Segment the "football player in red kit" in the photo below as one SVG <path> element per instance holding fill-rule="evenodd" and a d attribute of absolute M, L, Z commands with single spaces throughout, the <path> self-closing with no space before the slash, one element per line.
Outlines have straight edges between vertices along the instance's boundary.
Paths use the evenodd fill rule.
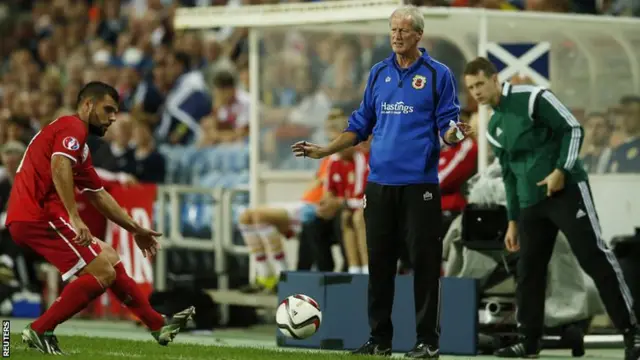
<path fill-rule="evenodd" d="M 107 244 L 93 237 L 85 223 L 80 218 L 75 198 L 75 187 L 86 194 L 92 204 L 109 219 L 134 235 L 135 242 L 145 256 L 153 256 L 159 247 L 155 237 L 162 234 L 142 227 L 132 220 L 127 214 L 103 188 L 101 181 L 92 165 L 91 156 L 86 141 L 89 132 L 102 137 L 116 118 L 119 96 L 115 89 L 105 83 L 93 82 L 88 84 L 78 93 L 77 114 L 59 118 L 46 126 L 33 137 L 18 168 L 8 205 L 6 223 L 14 241 L 37 252 L 60 271 L 63 281 L 69 281 L 58 298 L 47 311 L 23 330 L 22 338 L 31 347 L 48 354 L 63 354 L 53 333 L 54 329 L 87 306 L 91 301 L 109 289 L 151 330 L 154 337 L 162 345 L 168 344 L 185 325 L 194 312 L 193 306 L 176 314 L 169 321 L 154 310 L 135 282 L 127 274 L 115 250 Z"/>
<path fill-rule="evenodd" d="M 368 146 L 371 141 L 366 141 L 355 147 L 349 148 L 329 157 L 325 184 L 326 188 L 324 202 L 335 201 L 341 201 L 343 205 L 341 215 L 341 223 L 345 253 L 347 260 L 349 273 L 368 273 L 368 259 L 366 239 L 366 231 L 363 212 L 364 202 L 364 192 L 368 174 Z M 335 120 L 340 122 L 341 128 L 346 128 L 347 116 Z M 318 210 L 319 216 L 322 212 L 322 200 Z"/>

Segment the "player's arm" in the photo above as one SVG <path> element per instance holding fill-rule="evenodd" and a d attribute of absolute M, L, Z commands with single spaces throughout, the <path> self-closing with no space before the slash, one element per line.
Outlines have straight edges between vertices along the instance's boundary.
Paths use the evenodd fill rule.
<path fill-rule="evenodd" d="M 71 219 L 78 219 L 80 218 L 75 197 L 75 192 L 72 166 L 76 162 L 72 158 L 62 154 L 57 153 L 52 156 L 51 165 L 52 178 L 56 191 L 68 214 Z"/>
<path fill-rule="evenodd" d="M 572 170 L 578 159 L 584 136 L 583 128 L 567 107 L 550 91 L 544 90 L 536 94 L 531 95 L 536 97 L 534 111 L 531 115 L 533 119 L 539 120 L 550 126 L 554 133 L 561 134 L 562 138 L 559 156 L 556 163 L 556 168 L 568 173 Z"/>
<path fill-rule="evenodd" d="M 99 191 L 88 191 L 84 192 L 86 197 L 97 210 L 110 220 L 130 233 L 137 233 L 142 229 L 140 225 L 136 223 L 108 192 L 103 189 Z"/>

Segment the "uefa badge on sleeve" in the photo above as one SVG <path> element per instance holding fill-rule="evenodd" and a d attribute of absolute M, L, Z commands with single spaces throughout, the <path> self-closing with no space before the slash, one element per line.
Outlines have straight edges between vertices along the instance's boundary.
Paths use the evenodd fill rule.
<path fill-rule="evenodd" d="M 63 146 L 67 149 L 71 151 L 75 151 L 79 149 L 80 148 L 80 144 L 78 140 L 75 138 L 70 136 L 63 139 Z"/>
<path fill-rule="evenodd" d="M 425 87 L 426 81 L 426 77 L 419 75 L 415 75 L 412 80 L 412 85 L 414 89 L 419 90 L 423 89 Z"/>

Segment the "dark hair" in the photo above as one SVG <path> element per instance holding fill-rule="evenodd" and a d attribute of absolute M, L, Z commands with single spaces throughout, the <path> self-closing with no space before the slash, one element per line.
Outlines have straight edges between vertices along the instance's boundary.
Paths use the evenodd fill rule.
<path fill-rule="evenodd" d="M 183 67 L 183 72 L 188 72 L 191 68 L 191 61 L 190 57 L 187 53 L 179 51 L 177 51 L 173 53 L 173 55 L 176 61 L 180 63 Z"/>
<path fill-rule="evenodd" d="M 24 129 L 30 129 L 31 125 L 30 124 L 30 120 L 28 117 L 17 115 L 12 115 L 8 120 L 9 123 L 14 124 Z"/>
<path fill-rule="evenodd" d="M 233 73 L 229 71 L 225 70 L 221 70 L 214 75 L 213 80 L 213 84 L 215 88 L 222 89 L 235 88 L 236 84 L 236 79 Z"/>
<path fill-rule="evenodd" d="M 482 57 L 478 57 L 470 62 L 466 65 L 464 71 L 464 75 L 477 75 L 481 73 L 479 72 L 483 72 L 488 78 L 498 73 L 497 69 L 494 64 L 487 59 Z"/>
<path fill-rule="evenodd" d="M 105 83 L 96 81 L 86 84 L 79 92 L 77 98 L 76 107 L 79 107 L 82 102 L 83 101 L 88 98 L 102 98 L 107 95 L 111 97 L 116 103 L 120 102 L 119 95 L 116 89 L 109 85 Z"/>

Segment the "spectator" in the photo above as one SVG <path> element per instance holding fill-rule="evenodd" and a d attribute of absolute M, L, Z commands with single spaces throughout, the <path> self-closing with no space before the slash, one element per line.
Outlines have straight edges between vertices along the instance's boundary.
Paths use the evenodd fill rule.
<path fill-rule="evenodd" d="M 21 116 L 13 116 L 8 119 L 7 136 L 7 141 L 18 141 L 22 143 L 28 143 L 30 138 L 33 136 L 33 132 L 29 124 L 29 119 Z"/>
<path fill-rule="evenodd" d="M 609 165 L 611 154 L 611 150 L 609 146 L 609 139 L 611 134 L 610 127 L 604 114 L 602 113 L 593 113 L 588 115 L 585 128 L 585 142 L 583 148 L 582 160 L 586 170 L 590 173 L 599 174 L 604 173 Z"/>
<path fill-rule="evenodd" d="M 156 130 L 156 138 L 161 141 L 167 141 L 172 144 L 187 144 L 193 142 L 195 135 L 200 131 L 199 120 L 211 112 L 211 102 L 209 93 L 202 73 L 198 71 L 190 71 L 191 65 L 189 55 L 179 52 L 175 52 L 168 57 L 166 76 L 171 87 L 167 96 L 164 110 L 159 125 Z"/>
<path fill-rule="evenodd" d="M 110 143 L 111 152 L 116 160 L 116 172 L 124 172 L 132 174 L 135 172 L 135 167 L 134 150 L 131 144 L 133 122 L 129 114 L 125 113 L 120 113 L 116 122 L 114 123 L 106 134 L 105 137 Z"/>
<path fill-rule="evenodd" d="M 136 118 L 144 121 L 150 124 L 154 127 L 158 124 L 160 119 L 162 106 L 165 100 L 169 87 L 166 72 L 167 71 L 166 60 L 162 59 L 158 59 L 154 64 L 151 76 L 143 80 L 137 87 L 131 103 L 132 113 Z"/>
<path fill-rule="evenodd" d="M 234 142 L 240 140 L 245 140 L 248 135 L 250 99 L 249 94 L 239 88 L 237 84 L 237 79 L 231 72 L 222 70 L 215 75 L 213 81 L 213 111 L 210 116 L 214 118 L 215 128 L 214 143 Z"/>
<path fill-rule="evenodd" d="M 630 96 L 622 99 L 621 103 L 624 114 L 624 126 L 627 137 L 626 141 L 615 149 L 611 157 L 610 171 L 616 173 L 640 173 L 640 97 L 634 97 Z"/>
<path fill-rule="evenodd" d="M 4 174 L 0 180 L 0 278 L 9 278 L 17 280 L 21 288 L 36 291 L 41 291 L 37 278 L 36 265 L 37 256 L 31 251 L 25 251 L 15 244 L 12 240 L 8 230 L 5 226 L 6 214 L 6 208 L 13 182 L 21 160 L 26 148 L 23 143 L 16 141 L 11 141 L 2 146 L 0 156 L 3 166 Z"/>
<path fill-rule="evenodd" d="M 156 149 L 152 131 L 150 125 L 141 121 L 135 121 L 133 124 L 133 143 L 135 144 L 134 153 L 134 169 L 133 174 L 140 182 L 147 183 L 163 183 L 165 178 L 165 170 L 166 168 L 165 159 Z"/>

